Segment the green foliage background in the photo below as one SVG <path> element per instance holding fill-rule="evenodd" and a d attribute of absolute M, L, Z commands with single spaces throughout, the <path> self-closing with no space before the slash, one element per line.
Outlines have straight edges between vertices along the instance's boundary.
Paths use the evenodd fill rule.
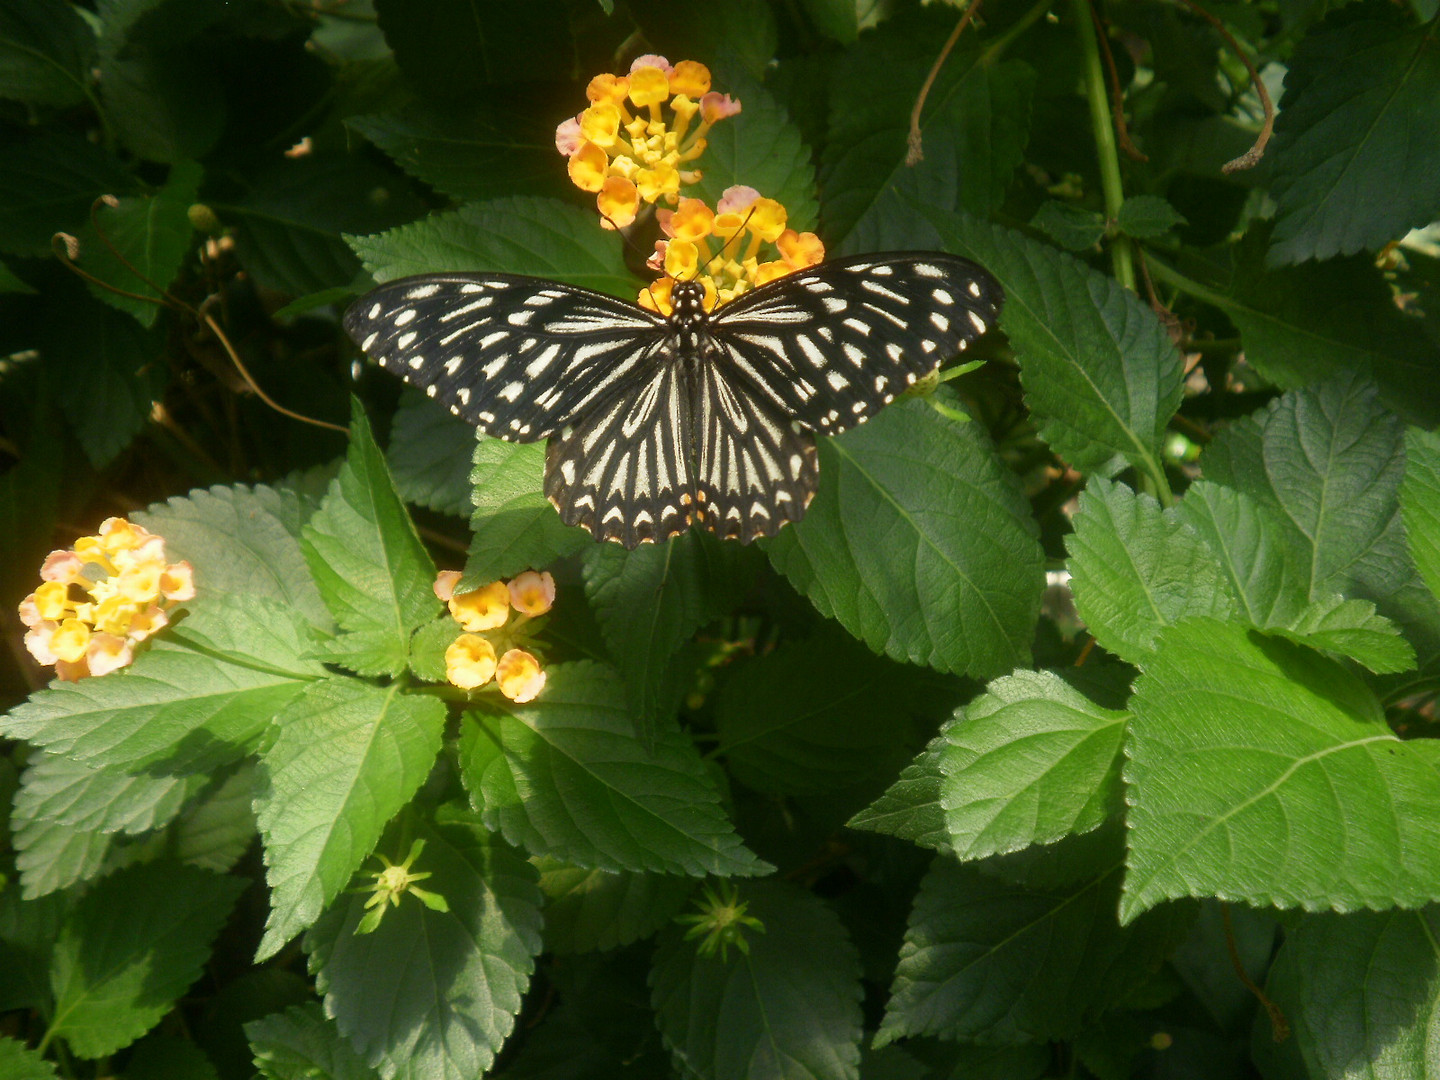
<path fill-rule="evenodd" d="M 1440 660 L 1440 24 L 1435 0 L 1213 2 L 989 0 L 939 71 L 918 118 L 924 160 L 906 162 L 911 110 L 959 10 L 892 0 L 736 0 L 723 4 L 570 0 L 0 0 L 0 590 L 6 631 L 0 788 L 0 1077 L 771 1078 L 829 1080 L 1440 1077 L 1440 765 L 1434 709 Z M 647 52 L 706 62 L 745 110 L 713 132 L 699 195 L 751 184 L 839 253 L 936 248 L 975 258 L 1007 291 L 1001 325 L 970 354 L 984 365 L 821 446 L 821 489 L 803 522 L 751 547 L 697 535 L 628 552 L 563 525 L 540 493 L 544 448 L 487 441 L 362 360 L 337 326 L 343 305 L 378 281 L 443 269 L 529 273 L 633 298 L 640 264 L 567 181 L 552 132 L 583 105 L 585 81 Z M 47 553 L 121 512 L 163 535 L 200 585 L 187 615 L 125 672 L 45 689 L 13 613 Z M 544 695 L 527 706 L 433 687 L 450 626 L 429 588 L 438 562 L 478 584 L 535 566 L 556 575 Z M 399 863 L 417 839 L 435 908 L 407 897 L 368 935 L 356 935 L 376 854 Z M 762 923 L 722 955 L 702 953 L 676 917 L 710 909 L 704 886 Z M 274 402 L 349 429 L 349 439 L 281 414 L 251 393 L 217 339 L 217 325 Z M 1256 141 L 1267 112 L 1246 60 L 1280 111 L 1257 167 L 1224 171 Z M 83 280 L 54 255 L 55 233 L 73 236 Z M 1116 137 L 1117 94 L 1134 152 Z"/>

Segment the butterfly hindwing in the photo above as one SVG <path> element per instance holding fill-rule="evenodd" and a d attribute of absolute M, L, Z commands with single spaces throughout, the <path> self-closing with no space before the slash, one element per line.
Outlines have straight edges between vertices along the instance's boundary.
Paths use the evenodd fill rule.
<path fill-rule="evenodd" d="M 744 382 L 730 377 L 723 362 L 700 365 L 697 404 L 698 461 L 695 481 L 698 521 L 721 537 L 746 541 L 776 534 L 784 524 L 801 519 L 818 485 L 818 466 L 814 437 L 753 392 Z"/>
<path fill-rule="evenodd" d="M 1000 309 L 1003 293 L 988 271 L 965 259 L 937 253 L 898 253 L 845 258 L 791 274 L 743 295 L 720 309 L 709 322 L 710 336 L 748 383 L 807 427 L 823 434 L 836 434 L 864 420 L 994 325 Z"/>
<path fill-rule="evenodd" d="M 471 273 L 409 277 L 377 288 L 351 306 L 344 318 L 345 328 L 366 353 L 487 434 L 517 441 L 533 441 L 553 434 L 647 369 L 666 326 L 664 320 L 634 305 L 595 292 L 547 280 L 500 274 Z"/>
<path fill-rule="evenodd" d="M 611 397 L 580 422 L 550 440 L 546 455 L 545 492 L 566 524 L 583 526 L 597 539 L 617 540 L 629 549 L 643 542 L 662 540 L 689 527 L 693 493 L 690 459 L 693 438 L 691 409 L 680 364 L 658 366 L 653 377 Z"/>

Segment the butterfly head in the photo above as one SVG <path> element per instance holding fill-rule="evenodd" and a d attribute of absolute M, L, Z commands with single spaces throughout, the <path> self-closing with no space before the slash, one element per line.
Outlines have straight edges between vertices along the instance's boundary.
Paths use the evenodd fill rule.
<path fill-rule="evenodd" d="M 688 328 L 703 322 L 707 318 L 704 306 L 705 288 L 703 283 L 694 279 L 677 281 L 672 288 L 670 295 L 672 310 L 671 319 L 672 323 L 682 328 Z"/>

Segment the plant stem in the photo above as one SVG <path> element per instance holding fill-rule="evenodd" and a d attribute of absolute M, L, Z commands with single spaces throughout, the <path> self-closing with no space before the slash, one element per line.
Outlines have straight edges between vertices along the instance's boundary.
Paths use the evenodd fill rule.
<path fill-rule="evenodd" d="M 1107 221 L 1112 224 L 1117 220 L 1124 198 L 1117 144 L 1099 48 L 1089 0 L 1072 0 L 1077 32 L 1084 59 L 1084 79 L 1100 171 Z M 1128 236 L 1116 235 L 1111 239 L 1111 256 L 1115 276 L 1125 288 L 1136 292 L 1136 281 L 1132 250 Z"/>
<path fill-rule="evenodd" d="M 1226 310 L 1239 306 L 1234 299 L 1221 294 L 1189 278 L 1147 253 L 1147 264 L 1152 275 L 1159 280 L 1198 300 Z"/>

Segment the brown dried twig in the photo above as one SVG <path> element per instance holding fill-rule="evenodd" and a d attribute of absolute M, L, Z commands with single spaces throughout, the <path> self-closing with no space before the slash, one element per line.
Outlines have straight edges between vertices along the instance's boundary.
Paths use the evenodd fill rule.
<path fill-rule="evenodd" d="M 1261 159 L 1273 131 L 1275 112 L 1272 100 L 1254 65 L 1220 20 L 1202 7 L 1194 0 L 1182 0 L 1189 8 L 1210 23 L 1221 36 L 1232 53 L 1238 57 L 1247 70 L 1252 85 L 1256 91 L 1264 111 L 1263 123 L 1255 141 L 1247 152 L 1223 165 L 1220 170 L 1226 174 L 1254 167 Z"/>
<path fill-rule="evenodd" d="M 1140 162 L 1148 162 L 1148 157 L 1136 147 L 1131 139 L 1124 113 L 1123 102 L 1123 93 L 1119 83 L 1118 74 L 1104 25 L 1092 0 L 1089 6 L 1096 30 L 1100 50 L 1104 60 L 1110 86 L 1113 119 L 1119 148 L 1133 160 Z"/>

